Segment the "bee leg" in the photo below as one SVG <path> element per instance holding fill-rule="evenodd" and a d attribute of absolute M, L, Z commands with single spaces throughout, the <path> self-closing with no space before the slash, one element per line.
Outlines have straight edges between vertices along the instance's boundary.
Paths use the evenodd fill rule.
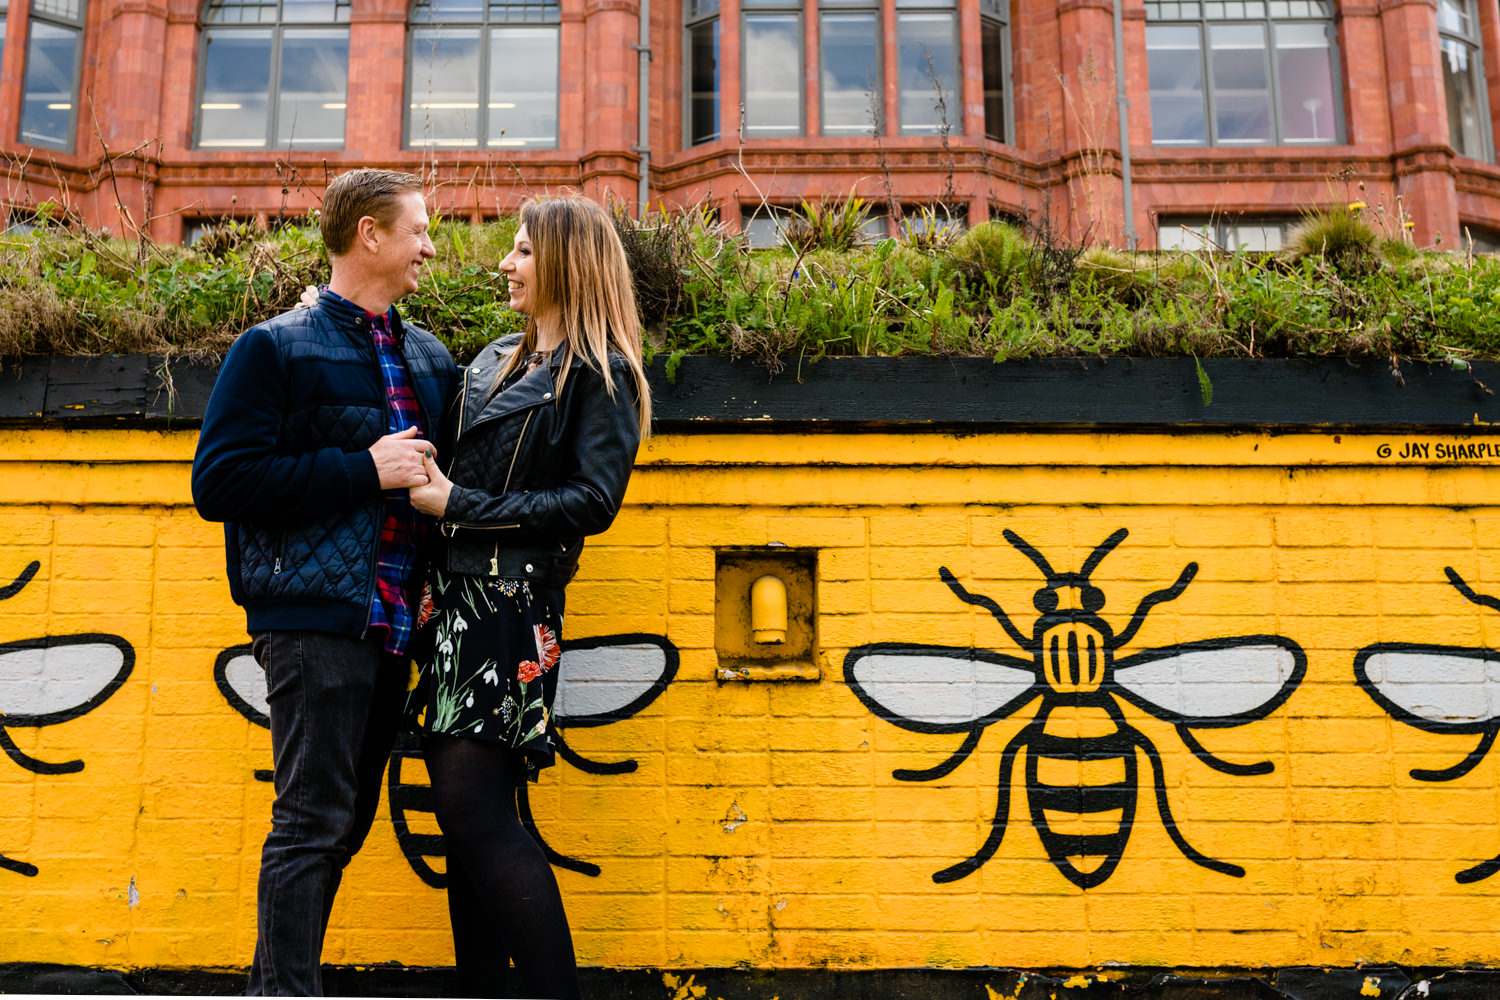
<path fill-rule="evenodd" d="M 59 774 L 74 773 L 83 769 L 85 763 L 81 760 L 76 760 L 58 763 L 52 763 L 36 759 L 20 751 L 4 728 L 0 726 L 0 747 L 10 759 L 23 768 L 39 774 Z"/>
<path fill-rule="evenodd" d="M 516 790 L 519 817 L 525 828 L 542 850 L 547 859 L 552 865 L 595 878 L 602 872 L 598 865 L 561 855 L 548 845 L 538 829 L 530 809 L 527 785 L 523 780 Z"/>
<path fill-rule="evenodd" d="M 1005 748 L 1000 766 L 997 791 L 998 797 L 990 834 L 984 843 L 972 857 L 935 873 L 932 877 L 934 882 L 940 884 L 956 881 L 970 875 L 989 860 L 1001 845 L 1007 828 L 1013 766 L 1017 752 L 1024 746 L 1030 734 L 1029 726 L 1014 737 Z"/>
<path fill-rule="evenodd" d="M 939 577 L 961 601 L 982 608 L 991 613 L 1015 643 L 1023 649 L 1033 649 L 1031 639 L 1024 635 L 1013 623 L 1010 618 L 997 602 L 985 596 L 973 594 L 963 587 L 947 567 L 939 567 Z"/>
<path fill-rule="evenodd" d="M 1460 872 L 1454 877 L 1457 882 L 1466 884 L 1481 881 L 1490 877 L 1500 870 L 1500 856 Z"/>
<path fill-rule="evenodd" d="M 41 564 L 37 561 L 32 561 L 12 583 L 0 589 L 0 600 L 9 599 L 21 591 L 31 580 L 39 569 Z"/>
<path fill-rule="evenodd" d="M 1150 593 L 1141 600 L 1127 626 L 1114 640 L 1114 648 L 1118 649 L 1126 645 L 1142 625 L 1151 609 L 1158 604 L 1174 600 L 1183 592 L 1195 576 L 1199 567 L 1195 561 L 1185 566 L 1176 582 L 1170 587 Z"/>
<path fill-rule="evenodd" d="M 558 755 L 575 768 L 586 773 L 600 775 L 609 775 L 629 773 L 636 771 L 639 763 L 633 759 L 613 762 L 605 761 L 597 761 L 584 757 L 571 749 L 564 741 L 560 729 L 554 728 L 552 735 Z"/>
<path fill-rule="evenodd" d="M 11 859 L 3 855 L 0 855 L 0 869 L 8 870 L 22 875 L 28 877 L 35 877 L 38 873 L 38 869 L 33 865 Z"/>
<path fill-rule="evenodd" d="M 1244 867 L 1210 858 L 1193 848 L 1183 837 L 1171 812 L 1160 755 L 1152 744 L 1142 735 L 1137 735 L 1136 743 L 1145 754 L 1152 765 L 1156 801 L 1160 818 L 1168 834 L 1181 853 L 1192 862 L 1210 870 L 1235 877 L 1245 877 Z"/>
<path fill-rule="evenodd" d="M 1495 610 L 1500 610 L 1500 599 L 1488 595 L 1480 594 L 1473 590 L 1452 567 L 1445 567 L 1444 571 L 1451 585 L 1455 587 L 1464 598 L 1472 603 L 1482 606 L 1489 607 Z"/>
<path fill-rule="evenodd" d="M 1467 774 L 1483 760 L 1493 745 L 1500 730 L 1500 724 L 1492 724 L 1484 730 L 1478 745 L 1465 759 L 1446 769 L 1412 769 L 1409 775 L 1418 780 L 1432 782 L 1441 782 L 1457 779 Z"/>
<path fill-rule="evenodd" d="M 1178 725 L 1176 729 L 1180 739 L 1195 756 L 1209 766 L 1223 773 L 1239 776 L 1251 776 L 1268 774 L 1274 772 L 1274 764 L 1268 760 L 1249 764 L 1238 764 L 1221 759 L 1203 747 L 1186 725 Z"/>
<path fill-rule="evenodd" d="M 977 727 L 971 730 L 960 747 L 947 759 L 932 768 L 919 770 L 907 769 L 897 769 L 892 772 L 893 779 L 904 781 L 929 781 L 944 777 L 965 761 L 977 746 L 982 732 L 982 727 Z"/>

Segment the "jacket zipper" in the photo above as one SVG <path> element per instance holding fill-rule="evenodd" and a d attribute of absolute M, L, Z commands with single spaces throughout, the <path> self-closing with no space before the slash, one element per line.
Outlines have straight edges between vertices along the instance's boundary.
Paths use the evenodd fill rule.
<path fill-rule="evenodd" d="M 535 413 L 534 409 L 528 411 L 517 440 L 505 481 L 502 487 L 502 492 L 508 491 L 509 486 L 520 451 L 524 442 L 529 425 Z M 448 536 L 452 537 L 460 527 L 473 531 L 511 530 L 520 526 L 513 524 L 489 525 L 472 525 L 459 522 L 447 522 L 450 529 Z M 496 560 L 498 557 L 498 545 L 497 547 Z"/>

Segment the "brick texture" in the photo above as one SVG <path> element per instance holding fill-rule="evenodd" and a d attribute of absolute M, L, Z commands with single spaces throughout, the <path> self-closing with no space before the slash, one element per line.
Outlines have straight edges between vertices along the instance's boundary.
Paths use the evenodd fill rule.
<path fill-rule="evenodd" d="M 799 442 L 806 464 L 769 477 L 743 465 L 755 488 L 706 490 L 675 456 L 705 446 L 704 435 L 659 437 L 635 477 L 650 506 L 628 505 L 610 531 L 590 543 L 569 595 L 567 639 L 644 632 L 675 647 L 679 669 L 659 696 L 634 716 L 569 734 L 572 749 L 591 760 L 636 760 L 630 774 L 593 776 L 560 762 L 531 792 L 538 829 L 554 851 L 599 866 L 597 877 L 559 869 L 582 962 L 615 966 L 1082 967 L 1103 962 L 1180 965 L 1496 964 L 1500 946 L 1489 933 L 1500 876 L 1459 883 L 1455 876 L 1499 854 L 1500 763 L 1491 755 L 1451 780 L 1418 780 L 1411 772 L 1450 769 L 1473 751 L 1479 736 L 1426 731 L 1401 723 L 1355 682 L 1355 655 L 1377 642 L 1483 649 L 1500 645 L 1498 613 L 1467 600 L 1444 574 L 1450 566 L 1478 593 L 1495 596 L 1500 517 L 1485 467 L 1433 464 L 1411 483 L 1376 465 L 1324 463 L 1314 435 L 1292 478 L 1233 460 L 1217 435 L 1135 435 L 1128 449 L 1162 459 L 1113 469 L 1107 445 L 1038 486 L 1036 468 L 992 465 L 966 483 L 917 477 L 898 503 L 889 482 L 918 436 L 875 433 Z M 125 448 L 127 431 L 86 430 L 43 437 L 0 430 L 0 460 L 13 479 L 56 453 L 120 457 L 81 463 L 47 492 L 0 507 L 0 587 L 38 563 L 31 581 L 0 604 L 0 642 L 107 632 L 132 646 L 134 670 L 102 703 L 45 725 L 6 725 L 22 759 L 85 762 L 82 771 L 52 775 L 0 760 L 0 856 L 38 868 L 35 878 L 8 871 L 0 961 L 233 969 L 251 959 L 257 854 L 269 820 L 269 736 L 233 709 L 213 677 L 216 657 L 247 639 L 224 582 L 220 529 L 198 519 L 183 488 L 190 431 Z M 1119 636 L 1141 606 L 1142 626 L 1114 655 L 1122 678 L 1138 653 L 1169 657 L 1175 644 L 1274 635 L 1297 645 L 1306 669 L 1284 703 L 1255 722 L 1180 730 L 1167 708 L 1227 723 L 1227 706 L 1256 703 L 1255 659 L 1227 648 L 1172 662 L 1182 683 L 1153 686 L 1155 715 L 1117 687 L 1104 691 L 1115 719 L 1043 690 L 982 726 L 972 752 L 941 774 L 967 733 L 897 726 L 873 712 L 844 675 L 849 651 L 876 642 L 981 648 L 1011 659 L 977 668 L 990 682 L 1033 662 L 989 609 L 969 604 L 940 575 L 997 606 L 1029 644 L 1041 614 L 1033 598 L 1084 599 L 1047 584 L 1038 560 L 1072 574 L 1119 528 L 1127 532 L 1089 578 L 1104 596 L 1095 634 Z M 817 553 L 816 679 L 720 681 L 715 646 L 715 553 L 785 546 Z M 445 901 L 403 857 L 384 804 L 373 835 L 349 870 L 324 957 L 333 963 L 449 964 Z M 892 716 L 918 720 L 935 706 L 984 715 L 948 661 L 943 679 L 923 687 L 866 686 Z M 0 710 L 22 715 L 40 698 L 14 648 L 0 650 Z M 80 706 L 107 677 L 42 667 L 48 698 Z M 726 461 L 766 453 L 765 436 L 705 435 Z M 1083 792 L 1114 780 L 1125 790 L 1098 812 L 1080 812 Z M 1419 694 L 1440 698 L 1461 659 L 1435 665 Z M 998 809 L 1009 825 L 990 856 L 955 872 L 989 837 Z M 1077 437 L 1030 433 L 1025 448 L 1074 447 Z M 1192 566 L 1191 581 L 1172 599 L 1144 606 Z M 1101 838 L 1073 852 L 1054 837 L 1076 833 Z M 1066 874 L 1115 867 L 1087 889 Z M 1492 679 L 1468 690 L 1493 705 Z"/>

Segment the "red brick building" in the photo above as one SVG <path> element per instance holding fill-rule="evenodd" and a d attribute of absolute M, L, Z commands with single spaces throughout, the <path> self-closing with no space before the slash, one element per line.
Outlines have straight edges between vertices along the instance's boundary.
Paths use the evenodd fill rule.
<path fill-rule="evenodd" d="M 1466 226 L 1482 244 L 1500 234 L 1500 170 L 1495 166 L 1493 116 L 1500 107 L 1500 11 L 1495 0 L 1113 0 L 329 0 L 7 0 L 0 0 L 0 147 L 7 159 L 2 197 L 14 224 L 50 201 L 95 225 L 147 228 L 157 240 L 177 240 L 207 219 L 292 215 L 316 204 L 326 175 L 355 164 L 428 171 L 441 209 L 477 220 L 510 209 L 530 192 L 571 188 L 627 201 L 710 206 L 731 224 L 764 218 L 764 208 L 856 191 L 885 210 L 937 206 L 972 223 L 996 215 L 1050 219 L 1074 235 L 1145 247 L 1182 242 L 1181 224 L 1210 225 L 1223 243 L 1275 243 L 1285 220 L 1307 205 L 1360 200 L 1392 232 L 1407 228 L 1419 244 L 1455 245 Z"/>

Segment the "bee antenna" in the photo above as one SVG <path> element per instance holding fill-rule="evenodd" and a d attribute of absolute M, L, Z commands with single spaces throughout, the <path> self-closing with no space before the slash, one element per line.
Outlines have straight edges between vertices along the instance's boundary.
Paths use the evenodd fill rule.
<path fill-rule="evenodd" d="M 1049 582 L 1055 579 L 1057 575 L 1049 563 L 1041 553 L 1010 529 L 1005 529 L 1002 534 L 1010 544 L 1035 564 Z"/>
<path fill-rule="evenodd" d="M 40 562 L 32 561 L 12 583 L 0 589 L 0 600 L 9 599 L 21 591 L 31 580 L 40 568 Z"/>
<path fill-rule="evenodd" d="M 1128 529 L 1120 528 L 1105 539 L 1091 554 L 1081 568 L 1080 575 L 1086 580 L 1090 578 L 1093 571 L 1106 556 L 1128 536 Z"/>

